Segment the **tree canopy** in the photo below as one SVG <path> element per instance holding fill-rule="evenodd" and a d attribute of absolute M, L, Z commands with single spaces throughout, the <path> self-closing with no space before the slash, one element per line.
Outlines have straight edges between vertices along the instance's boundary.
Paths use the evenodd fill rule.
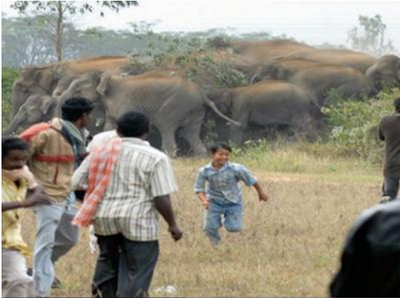
<path fill-rule="evenodd" d="M 65 28 L 68 22 L 68 18 L 77 13 L 83 14 L 88 13 L 95 13 L 95 6 L 100 8 L 99 15 L 104 16 L 104 8 L 118 13 L 120 9 L 121 9 L 139 5 L 137 1 L 92 1 L 88 2 L 80 1 L 17 1 L 10 6 L 22 14 L 27 12 L 30 7 L 35 16 L 39 16 L 42 25 L 46 25 L 48 31 L 52 41 L 58 62 L 63 59 L 63 40 Z"/>

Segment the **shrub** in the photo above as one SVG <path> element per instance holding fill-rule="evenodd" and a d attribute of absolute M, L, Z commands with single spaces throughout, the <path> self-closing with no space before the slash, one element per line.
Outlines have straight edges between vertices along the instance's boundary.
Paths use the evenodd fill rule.
<path fill-rule="evenodd" d="M 377 162 L 381 161 L 383 152 L 383 144 L 378 139 L 378 128 L 381 118 L 389 114 L 393 113 L 393 99 L 400 94 L 400 89 L 386 89 L 378 94 L 376 98 L 368 98 L 361 101 L 355 100 L 346 100 L 336 97 L 331 106 L 323 108 L 322 111 L 327 117 L 328 122 L 331 126 L 330 143 L 331 141 L 340 154 L 353 155 L 367 159 L 372 162 Z"/>

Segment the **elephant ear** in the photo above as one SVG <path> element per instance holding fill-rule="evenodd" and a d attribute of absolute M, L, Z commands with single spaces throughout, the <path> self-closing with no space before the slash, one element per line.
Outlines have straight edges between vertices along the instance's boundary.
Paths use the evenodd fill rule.
<path fill-rule="evenodd" d="M 111 77 L 112 76 L 108 73 L 105 73 L 105 72 L 100 75 L 100 80 L 98 86 L 97 85 L 96 90 L 100 95 L 104 96 L 108 89 L 109 85 L 109 81 Z"/>

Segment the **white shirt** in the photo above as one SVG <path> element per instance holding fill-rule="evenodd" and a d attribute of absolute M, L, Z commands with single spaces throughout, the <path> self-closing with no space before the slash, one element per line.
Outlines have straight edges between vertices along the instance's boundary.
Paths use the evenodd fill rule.
<path fill-rule="evenodd" d="M 135 138 L 123 138 L 119 159 L 116 162 L 108 186 L 102 199 L 99 204 L 94 220 L 94 226 L 95 234 L 105 236 L 121 233 L 127 238 L 133 241 L 153 241 L 159 238 L 160 230 L 159 215 L 154 204 L 154 197 L 170 194 L 177 191 L 175 176 L 169 158 L 162 152 L 150 146 L 148 142 Z M 75 172 L 72 178 L 73 189 L 86 189 L 91 155 L 89 155 Z"/>

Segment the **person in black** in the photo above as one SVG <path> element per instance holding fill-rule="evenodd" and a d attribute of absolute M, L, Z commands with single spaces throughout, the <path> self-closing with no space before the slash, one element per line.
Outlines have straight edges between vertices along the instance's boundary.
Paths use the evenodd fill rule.
<path fill-rule="evenodd" d="M 396 199 L 399 188 L 400 172 L 400 97 L 394 100 L 395 112 L 394 114 L 382 118 L 379 127 L 379 139 L 385 142 L 384 171 L 384 181 L 382 189 L 383 191 L 383 197 L 387 197 L 389 201 Z"/>
<path fill-rule="evenodd" d="M 377 205 L 365 211 L 355 223 L 350 231 L 341 256 L 341 268 L 334 277 L 330 286 L 330 293 L 331 297 L 400 297 L 400 201 L 396 200 L 383 204 Z"/>

